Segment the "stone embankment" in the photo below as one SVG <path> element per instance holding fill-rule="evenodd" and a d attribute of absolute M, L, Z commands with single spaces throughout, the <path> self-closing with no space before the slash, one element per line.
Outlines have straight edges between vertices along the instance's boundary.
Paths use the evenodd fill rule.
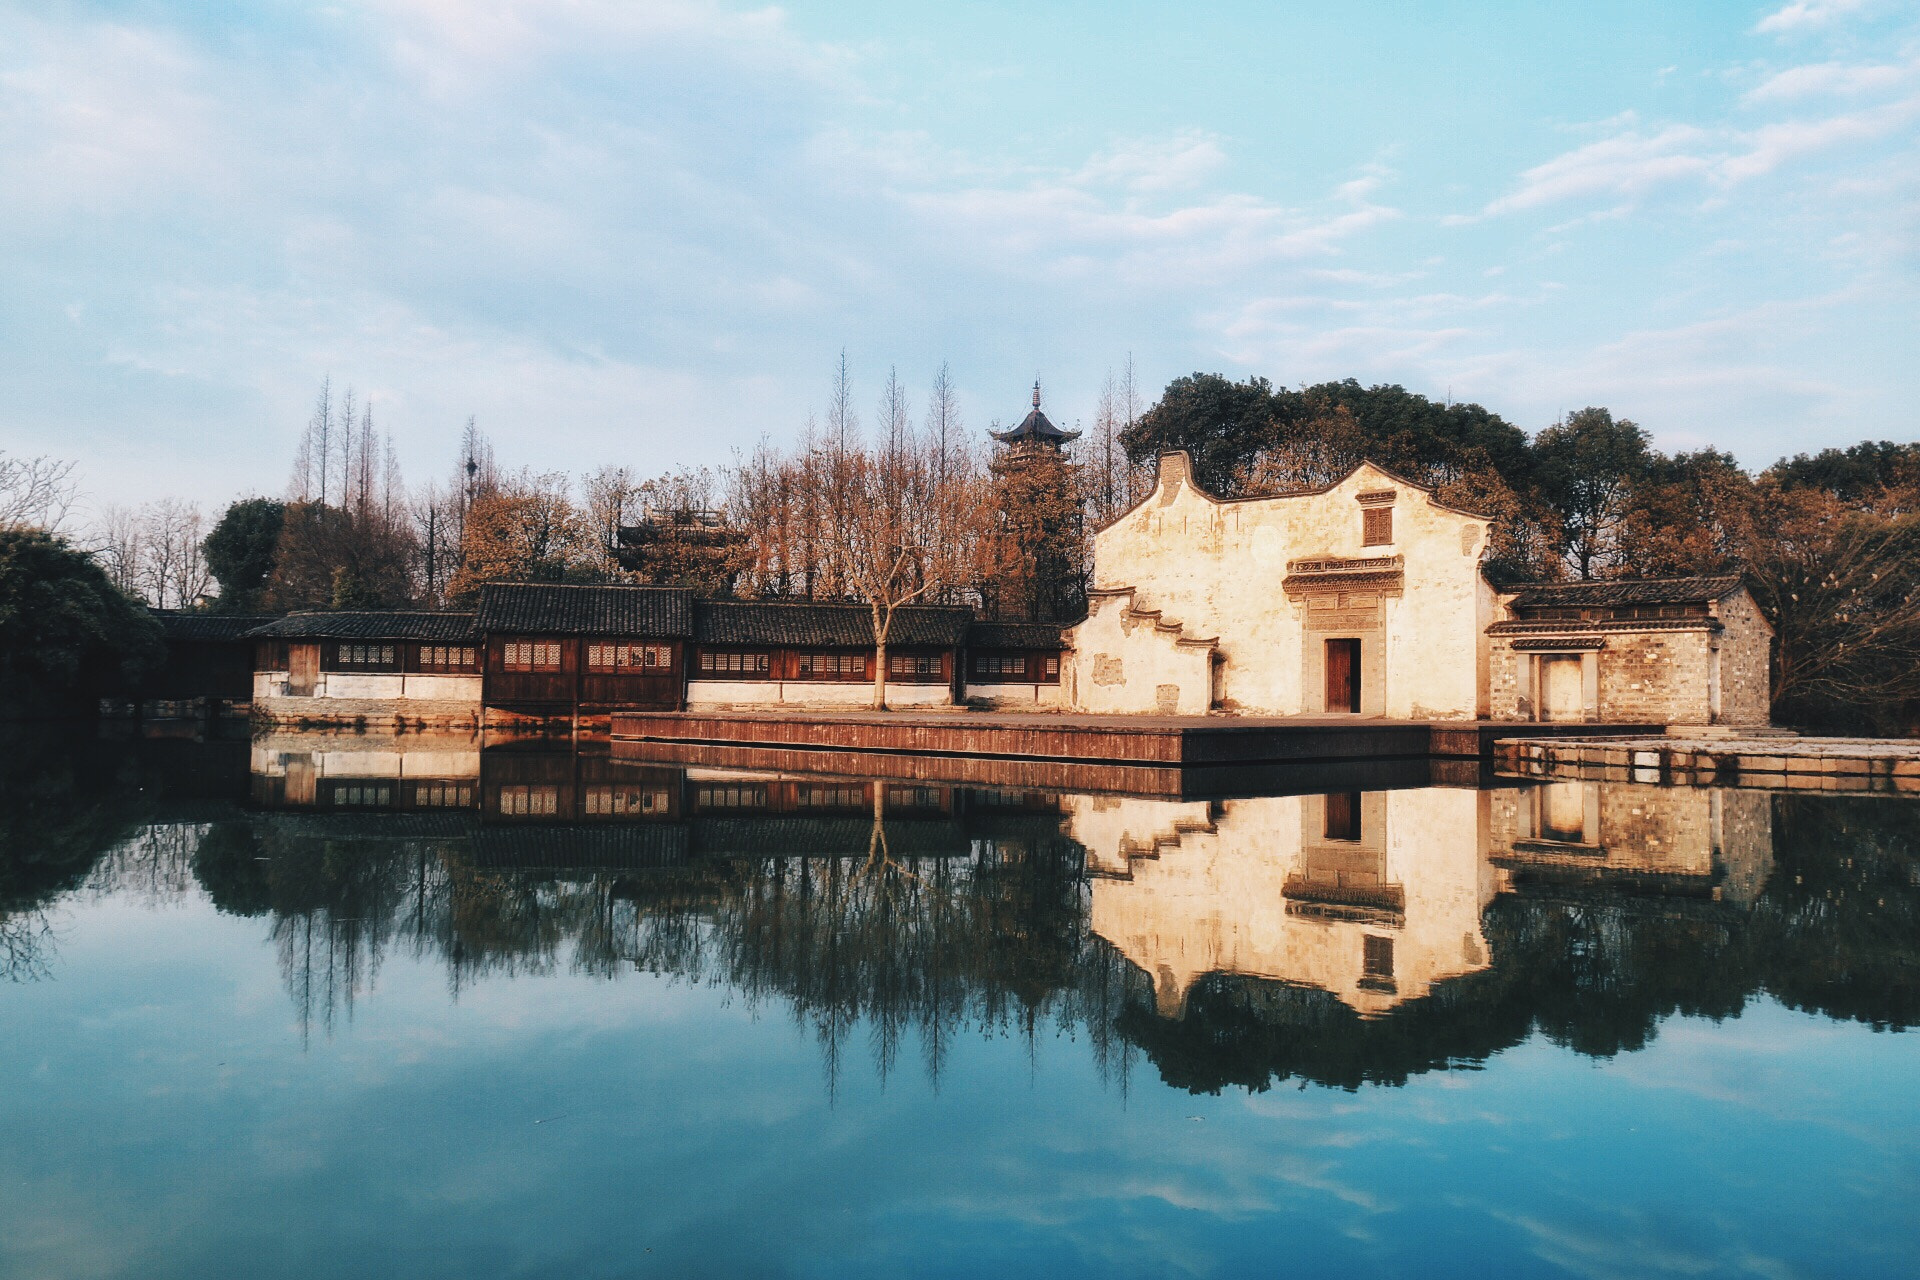
<path fill-rule="evenodd" d="M 1920 794 L 1920 740 L 1770 736 L 1714 738 L 1671 735 L 1662 737 L 1594 739 L 1500 739 L 1494 744 L 1494 771 L 1507 776 L 1543 779 L 1588 779 L 1678 785 L 1756 788 L 1778 790 Z"/>

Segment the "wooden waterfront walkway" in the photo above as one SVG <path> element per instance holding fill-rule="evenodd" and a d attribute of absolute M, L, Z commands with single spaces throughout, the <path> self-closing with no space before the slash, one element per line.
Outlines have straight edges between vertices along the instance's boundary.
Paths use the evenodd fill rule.
<path fill-rule="evenodd" d="M 1660 733 L 1660 726 L 1391 720 L 1351 717 L 1104 716 L 1077 714 L 938 712 L 918 710 L 895 712 L 614 712 L 609 730 L 613 741 L 923 756 L 972 757 L 1163 768 L 1421 758 L 1489 759 L 1495 738 Z"/>

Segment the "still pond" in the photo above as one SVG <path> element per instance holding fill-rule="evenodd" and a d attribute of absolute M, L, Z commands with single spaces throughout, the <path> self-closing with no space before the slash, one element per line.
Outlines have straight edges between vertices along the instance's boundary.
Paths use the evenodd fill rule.
<path fill-rule="evenodd" d="M 1037 788 L 928 781 L 913 762 L 875 761 L 846 775 L 766 772 L 713 761 L 617 758 L 591 745 L 285 735 L 248 741 L 19 739 L 0 744 L 0 1269 L 6 1277 L 1251 1276 L 1298 1275 L 1839 1276 L 1920 1274 L 1920 801 L 1586 783 L 1529 787 L 1377 770 L 1243 779 L 1200 798 Z"/>

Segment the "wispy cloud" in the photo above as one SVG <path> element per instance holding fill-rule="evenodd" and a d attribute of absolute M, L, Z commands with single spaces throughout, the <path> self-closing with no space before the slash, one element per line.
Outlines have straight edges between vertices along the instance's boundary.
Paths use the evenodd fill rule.
<path fill-rule="evenodd" d="M 1793 0 L 1787 4 L 1762 18 L 1754 29 L 1762 33 L 1784 33 L 1824 27 L 1845 16 L 1865 8 L 1868 0 Z"/>
<path fill-rule="evenodd" d="M 1752 127 L 1674 123 L 1650 132 L 1632 126 L 1564 153 L 1522 172 L 1513 190 L 1485 204 L 1479 217 L 1501 216 L 1590 197 L 1614 203 L 1637 201 L 1659 190 L 1695 183 L 1717 191 L 1777 171 L 1795 160 L 1896 135 L 1920 119 L 1920 91 L 1893 100 L 1825 115 L 1776 121 Z M 1789 100 L 1814 94 L 1864 93 L 1870 88 L 1905 87 L 1920 79 L 1912 68 L 1836 68 L 1828 66 L 1778 74 L 1748 96 L 1751 101 Z M 1455 224 L 1473 220 L 1456 216 Z"/>
<path fill-rule="evenodd" d="M 1824 62 L 1793 67 L 1774 74 L 1743 96 L 1748 104 L 1769 104 L 1825 96 L 1860 96 L 1898 88 L 1916 80 L 1916 68 L 1911 64 L 1849 64 L 1838 62 Z"/>

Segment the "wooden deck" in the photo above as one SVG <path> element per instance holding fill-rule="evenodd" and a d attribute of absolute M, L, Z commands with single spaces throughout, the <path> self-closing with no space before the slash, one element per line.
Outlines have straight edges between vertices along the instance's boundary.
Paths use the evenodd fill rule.
<path fill-rule="evenodd" d="M 1487 760 L 1496 737 L 1658 735 L 1659 726 L 1419 721 L 1326 717 L 1254 718 L 1060 715 L 915 711 L 882 713 L 786 712 L 614 712 L 609 730 L 613 741 L 748 748 L 765 750 L 975 758 L 1140 767 L 1157 769 L 1428 758 Z"/>

